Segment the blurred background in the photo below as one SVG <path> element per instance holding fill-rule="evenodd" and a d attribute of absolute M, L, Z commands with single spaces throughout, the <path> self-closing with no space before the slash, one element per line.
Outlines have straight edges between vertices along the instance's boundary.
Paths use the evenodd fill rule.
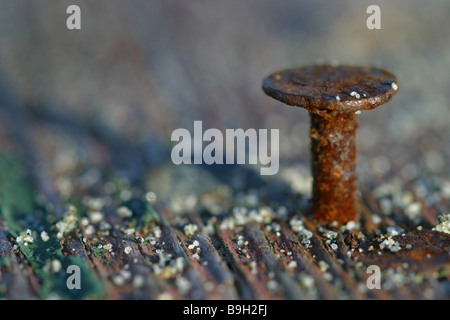
<path fill-rule="evenodd" d="M 448 234 L 426 239 L 438 216 L 450 211 L 450 18 L 450 1 L 388 0 L 281 0 L 189 0 L 0 0 L 0 297 L 66 297 L 66 265 L 80 264 L 89 275 L 82 297 L 96 294 L 109 297 L 168 298 L 197 298 L 312 297 L 363 298 L 365 272 L 359 264 L 382 263 L 390 268 L 383 274 L 384 289 L 402 288 L 386 298 L 417 298 L 450 297 L 448 263 Z M 360 178 L 362 234 L 339 238 L 338 247 L 320 225 L 313 238 L 304 237 L 317 227 L 301 216 L 307 214 L 311 192 L 309 117 L 307 110 L 287 106 L 265 95 L 260 87 L 264 78 L 277 70 L 324 62 L 382 67 L 398 76 L 399 91 L 390 103 L 360 115 L 358 172 Z M 172 132 L 180 127 L 192 131 L 196 120 L 203 120 L 203 129 L 279 129 L 280 171 L 275 176 L 260 176 L 259 168 L 245 165 L 174 165 L 171 160 Z M 387 252 L 381 258 L 375 253 L 354 251 L 354 247 L 377 235 L 393 236 L 404 232 L 414 245 L 413 251 Z M 67 9 L 71 4 L 81 7 L 81 30 L 67 30 Z M 366 28 L 368 6 L 377 4 L 381 10 L 381 31 Z M 298 236 L 306 248 L 291 245 L 291 236 Z M 238 246 L 244 239 L 251 256 L 246 257 Z M 192 250 L 194 238 L 201 243 L 201 256 Z M 178 267 L 179 257 L 185 257 L 187 267 L 178 272 Z M 356 265 L 346 256 L 352 252 L 360 259 Z M 272 280 L 278 280 L 286 294 L 279 293 Z M 292 246 L 296 261 L 284 253 Z M 36 240 L 33 246 L 21 241 L 29 237 Z M 425 276 L 417 283 L 416 270 Z M 403 292 L 403 280 L 412 288 Z M 383 292 L 366 298 L 384 298 Z M 259 261 L 255 270 L 249 260 Z M 128 255 L 132 245 L 136 254 Z"/>
<path fill-rule="evenodd" d="M 136 177 L 157 165 L 170 164 L 171 134 L 175 128 L 193 129 L 193 120 L 203 120 L 203 128 L 280 129 L 280 168 L 301 163 L 309 169 L 309 115 L 305 110 L 290 108 L 266 96 L 260 88 L 264 77 L 277 70 L 324 61 L 346 64 L 367 64 L 390 69 L 399 79 L 399 93 L 390 103 L 360 116 L 359 144 L 361 180 L 375 183 L 395 176 L 406 181 L 420 177 L 439 177 L 439 190 L 444 190 L 449 177 L 450 145 L 449 81 L 450 57 L 450 2 L 443 0 L 428 2 L 409 0 L 383 1 L 271 1 L 267 0 L 187 1 L 128 0 L 66 1 L 0 0 L 0 68 L 3 85 L 17 103 L 18 112 L 1 117 L 2 152 L 14 149 L 4 126 L 15 122 L 19 114 L 24 117 L 29 135 L 50 175 L 58 177 L 82 165 L 116 168 Z M 73 31 L 66 29 L 67 7 L 72 4 L 80 5 L 82 30 Z M 368 30 L 366 8 L 373 3 L 381 7 L 381 30 Z M 64 195 L 64 181 L 56 179 L 57 190 Z"/>

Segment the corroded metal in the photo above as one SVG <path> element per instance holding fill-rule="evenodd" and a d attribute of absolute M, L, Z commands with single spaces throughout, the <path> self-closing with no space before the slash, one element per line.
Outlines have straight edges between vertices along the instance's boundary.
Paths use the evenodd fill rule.
<path fill-rule="evenodd" d="M 373 109 L 391 100 L 398 90 L 397 78 L 389 71 L 372 67 L 342 66 L 335 67 L 328 65 L 310 66 L 277 72 L 267 77 L 263 82 L 262 88 L 266 94 L 289 105 L 302 107 L 313 113 L 321 114 L 328 110 L 340 112 L 350 112 Z"/>
<path fill-rule="evenodd" d="M 262 88 L 266 94 L 286 104 L 306 108 L 311 114 L 311 127 L 310 136 L 311 140 L 313 185 L 313 200 L 312 211 L 320 223 L 326 224 L 336 221 L 339 225 L 358 220 L 358 192 L 356 167 L 357 163 L 357 138 L 356 133 L 359 125 L 357 115 L 360 110 L 370 110 L 391 100 L 398 90 L 397 78 L 388 71 L 372 67 L 341 66 L 335 67 L 328 65 L 303 67 L 274 73 L 266 78 L 263 82 Z"/>
<path fill-rule="evenodd" d="M 313 190 L 312 209 L 314 216 L 322 223 L 328 223 L 334 221 L 343 224 L 349 221 L 357 219 L 359 210 L 358 205 L 358 196 L 357 173 L 356 169 L 357 163 L 357 143 L 356 134 L 359 124 L 356 113 L 340 113 L 330 112 L 325 115 L 321 116 L 311 113 L 311 128 L 310 133 L 312 157 Z"/>

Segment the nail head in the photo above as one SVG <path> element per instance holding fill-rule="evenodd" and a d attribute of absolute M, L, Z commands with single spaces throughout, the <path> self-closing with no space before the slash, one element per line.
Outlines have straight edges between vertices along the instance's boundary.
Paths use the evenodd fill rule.
<path fill-rule="evenodd" d="M 289 105 L 302 107 L 313 113 L 320 113 L 327 110 L 342 112 L 348 112 L 373 109 L 391 100 L 397 92 L 399 87 L 397 78 L 389 71 L 369 66 L 343 66 L 320 65 L 316 66 L 306 66 L 273 73 L 264 79 L 262 87 L 265 93 L 273 98 Z"/>

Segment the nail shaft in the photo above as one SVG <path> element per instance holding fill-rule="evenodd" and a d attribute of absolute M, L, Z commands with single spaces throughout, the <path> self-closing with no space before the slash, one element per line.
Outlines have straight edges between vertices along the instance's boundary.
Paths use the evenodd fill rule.
<path fill-rule="evenodd" d="M 356 168 L 357 164 L 357 139 L 356 132 L 359 126 L 358 116 L 354 112 L 340 113 L 331 110 L 321 115 L 310 113 L 311 127 L 310 132 L 312 161 L 313 189 L 312 210 L 315 217 L 322 223 L 336 221 L 340 224 L 344 224 L 350 221 L 356 221 L 358 217 L 358 189 Z"/>
<path fill-rule="evenodd" d="M 339 66 L 324 65 L 302 67 L 273 73 L 264 80 L 262 88 L 266 94 L 289 105 L 302 107 L 309 111 L 311 123 L 310 133 L 312 160 L 313 190 L 312 203 L 312 211 L 315 217 L 320 223 L 325 224 L 336 222 L 341 225 L 358 220 L 359 207 L 357 165 L 357 131 L 359 124 L 357 112 L 361 110 L 371 110 L 391 100 L 398 89 L 398 85 L 396 77 L 388 71 L 368 66 Z"/>

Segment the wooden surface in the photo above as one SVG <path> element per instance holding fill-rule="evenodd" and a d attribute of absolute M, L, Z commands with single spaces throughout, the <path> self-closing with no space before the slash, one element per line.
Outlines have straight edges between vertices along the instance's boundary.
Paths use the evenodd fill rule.
<path fill-rule="evenodd" d="M 418 220 L 422 225 L 418 229 L 406 212 L 395 207 L 387 214 L 380 214 L 382 208 L 374 190 L 362 190 L 361 225 L 342 229 L 321 227 L 309 218 L 307 199 L 276 179 L 264 183 L 247 168 L 235 167 L 230 173 L 201 167 L 186 173 L 168 183 L 161 178 L 164 172 L 177 171 L 176 167 L 157 164 L 143 154 L 143 149 L 101 128 L 91 129 L 88 124 L 41 109 L 39 113 L 25 109 L 3 90 L 1 142 L 3 147 L 0 168 L 1 203 L 0 244 L 0 297 L 11 299 L 51 298 L 72 299 L 424 299 L 449 298 L 450 234 L 430 230 L 435 224 L 437 209 L 418 198 L 416 202 L 421 204 Z M 176 186 L 202 173 L 220 179 L 222 183 L 206 192 L 199 192 L 198 198 L 189 206 L 189 197 L 182 197 L 178 206 L 166 199 L 146 199 L 148 179 L 155 185 L 167 183 L 169 197 L 177 198 Z M 57 152 L 67 152 L 63 135 L 81 134 L 90 139 L 85 148 L 96 148 L 112 158 L 127 154 L 123 162 L 110 160 L 111 166 L 99 168 L 92 162 L 72 164 L 70 157 L 61 162 Z M 82 285 L 80 290 L 69 290 L 66 285 L 68 265 L 78 265 L 81 270 Z M 378 265 L 381 271 L 381 290 L 371 290 L 366 286 L 368 265 Z M 397 233 L 392 239 L 401 249 L 381 245 L 383 241 Z M 235 180 L 244 182 L 239 191 L 232 188 Z M 34 240 L 25 245 L 26 229 Z M 209 179 L 199 178 L 205 186 Z M 41 236 L 42 231 L 47 232 L 48 237 Z M 223 191 L 228 186 L 231 194 Z M 22 234 L 22 241 L 17 239 Z"/>

